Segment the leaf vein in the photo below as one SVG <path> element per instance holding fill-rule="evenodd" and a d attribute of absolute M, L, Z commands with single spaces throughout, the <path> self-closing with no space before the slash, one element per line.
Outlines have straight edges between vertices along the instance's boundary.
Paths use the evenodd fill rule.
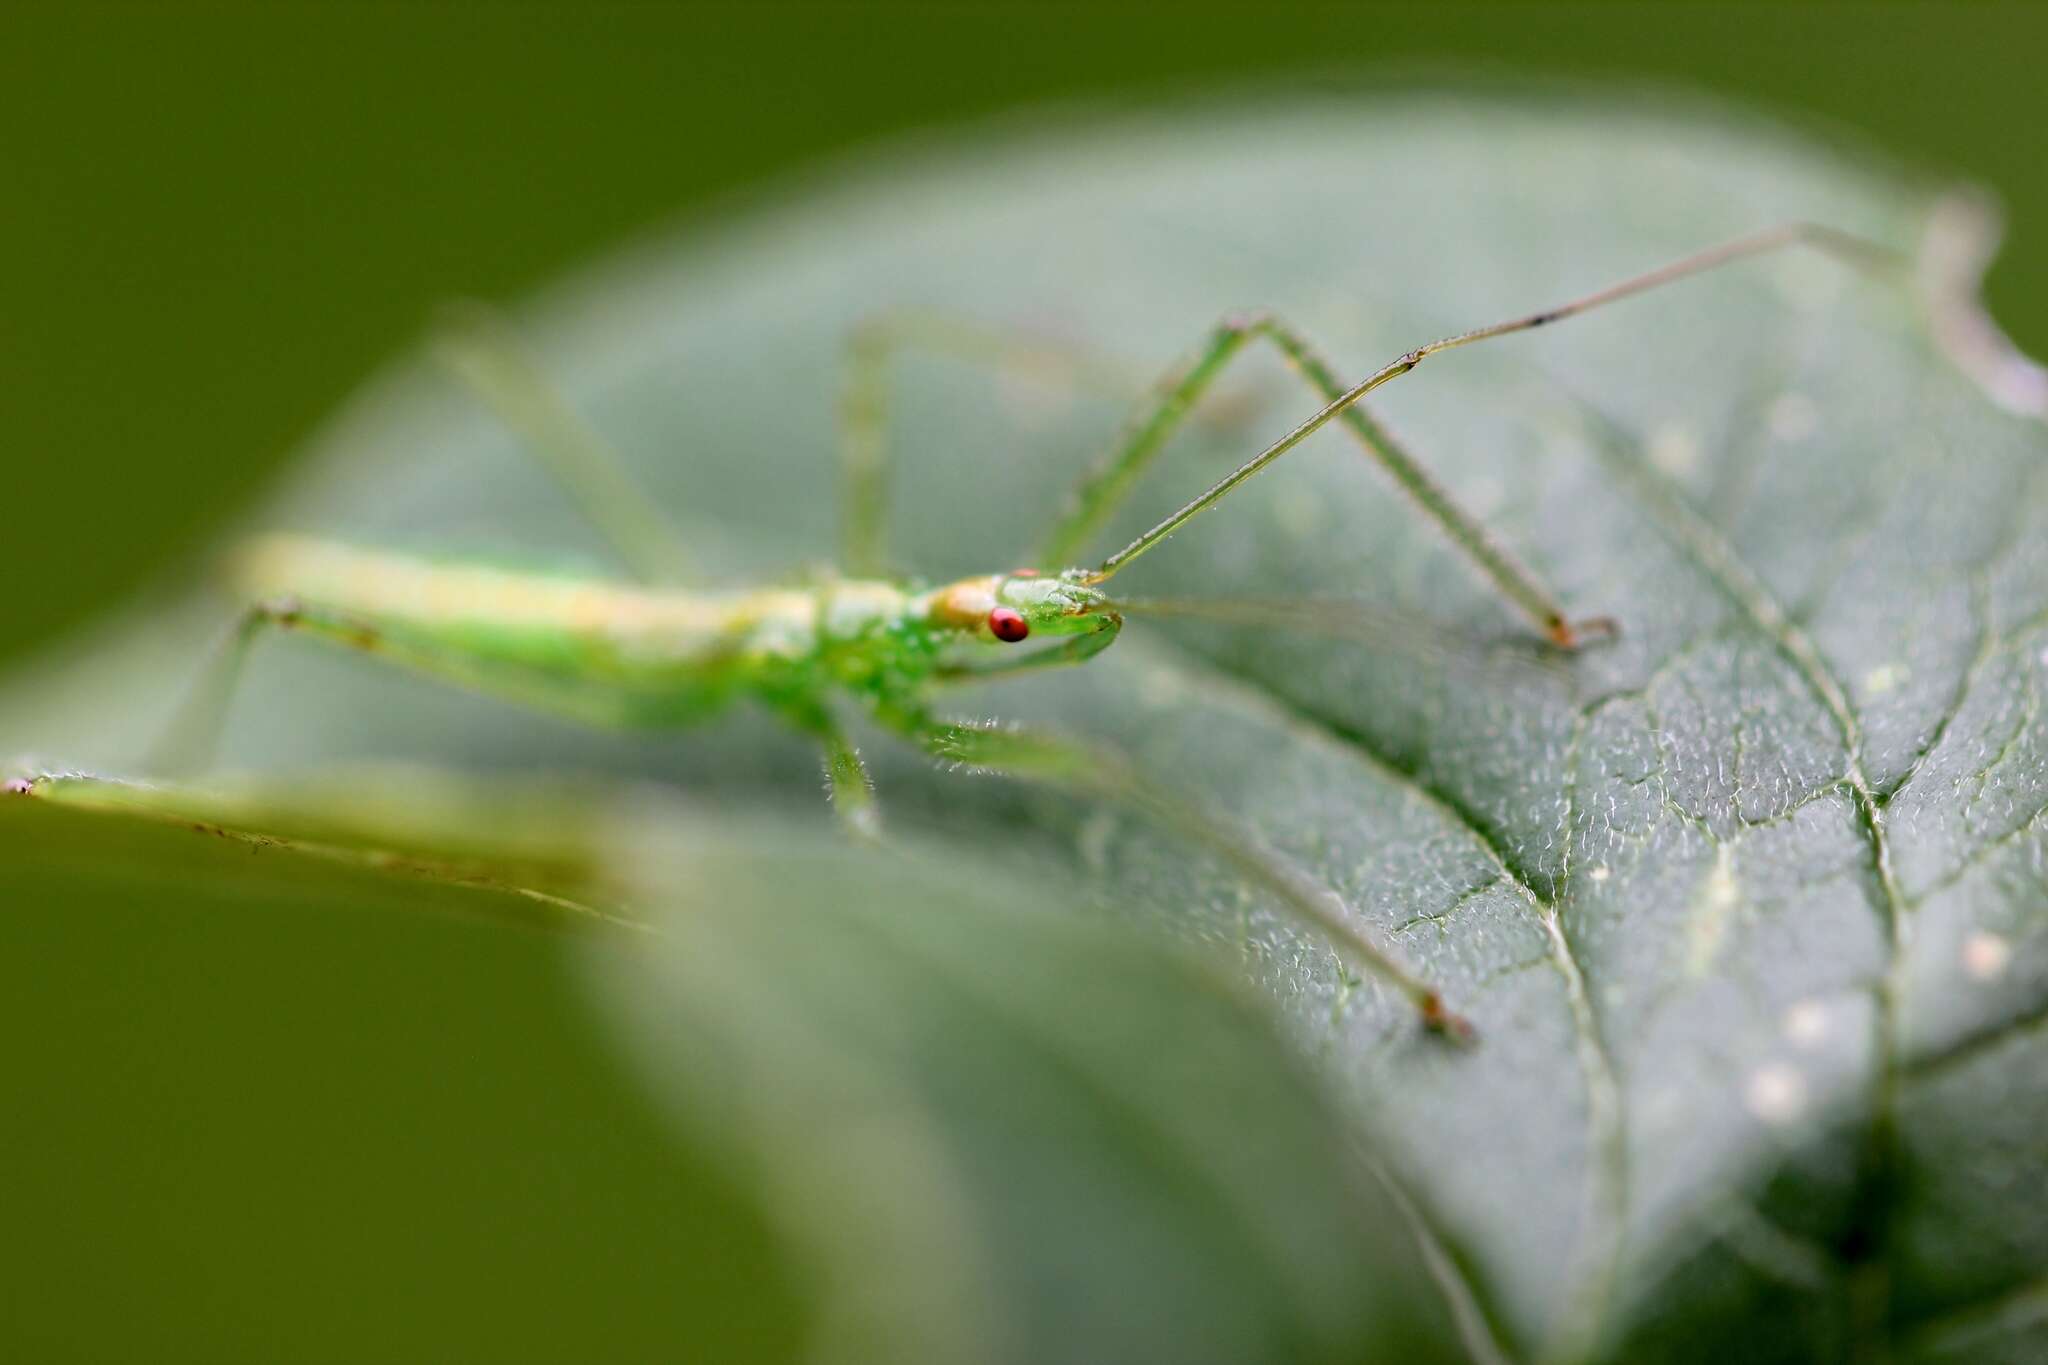
<path fill-rule="evenodd" d="M 1530 906 L 1550 943 L 1549 961 L 1563 980 L 1568 1013 L 1573 1025 L 1576 1057 L 1587 1094 L 1587 1124 L 1594 1157 L 1589 1163 L 1587 1199 L 1594 1211 L 1596 1230 L 1588 1234 L 1594 1268 L 1581 1284 L 1560 1335 L 1563 1356 L 1584 1355 L 1598 1338 L 1619 1273 L 1628 1197 L 1625 1103 L 1614 1064 L 1599 1027 L 1585 979 L 1554 902 L 1540 895 L 1529 881 L 1517 874 L 1491 835 L 1451 796 L 1432 787 L 1381 754 L 1368 739 L 1256 679 L 1186 647 L 1164 642 L 1158 647 L 1173 656 L 1177 670 L 1193 685 L 1256 702 L 1325 743 L 1333 743 L 1437 811 L 1446 821 L 1464 832 L 1498 869 L 1499 877 Z"/>

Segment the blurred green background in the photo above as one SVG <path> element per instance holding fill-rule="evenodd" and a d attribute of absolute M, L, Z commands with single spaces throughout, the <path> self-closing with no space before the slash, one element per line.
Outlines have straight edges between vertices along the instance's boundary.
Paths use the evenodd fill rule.
<path fill-rule="evenodd" d="M 50 5 L 0 16 L 0 277 L 0 504 L 8 513 L 0 593 L 0 666 L 203 546 L 329 411 L 451 296 L 512 297 L 648 227 L 876 139 L 1062 98 L 1113 107 L 1217 85 L 1290 79 L 1355 85 L 1369 65 L 1686 85 L 1850 132 L 1915 165 L 1995 186 L 2013 227 L 1991 303 L 2022 344 L 2048 350 L 2048 185 L 2038 151 L 2048 7 L 1839 5 L 975 6 Z M 606 1046 L 550 940 L 481 923 L 394 913 L 370 876 L 316 896 L 250 879 L 247 854 L 171 831 L 135 861 L 190 864 L 176 894 L 123 877 L 101 834 L 25 826 L 0 847 L 0 1033 L 14 1041 L 0 1163 L 15 1181 L 0 1354 L 177 1358 L 603 1357 L 676 1334 L 659 1305 L 722 1302 L 720 1319 L 686 1324 L 708 1353 L 786 1354 L 793 1301 L 758 1222 L 721 1173 L 689 1162 Z"/>
<path fill-rule="evenodd" d="M 433 306 L 453 296 L 513 296 L 651 225 L 874 139 L 1054 99 L 1126 104 L 1179 90 L 1271 79 L 1351 81 L 1371 62 L 1572 78 L 1674 81 L 1852 131 L 1912 163 L 1994 185 L 2010 205 L 2011 239 L 1990 286 L 1993 305 L 2022 343 L 2048 348 L 2048 179 L 2040 170 L 2040 53 L 2048 48 L 2048 6 L 1503 4 L 1175 6 L 1059 5 L 135 5 L 28 4 L 0 19 L 0 127 L 5 127 L 0 406 L 9 548 L 0 607 L 0 662 L 32 647 L 204 540 L 377 363 L 414 339 Z"/>

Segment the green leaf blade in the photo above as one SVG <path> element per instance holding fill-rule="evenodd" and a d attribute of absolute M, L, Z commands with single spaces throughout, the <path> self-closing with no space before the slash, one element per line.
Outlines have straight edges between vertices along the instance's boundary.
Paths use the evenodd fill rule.
<path fill-rule="evenodd" d="M 2001 1126 L 2038 1087 L 2048 750 L 2038 697 L 2048 636 L 2048 438 L 1955 373 L 1908 295 L 1822 259 L 1755 262 L 1510 342 L 1440 357 L 1385 391 L 1375 411 L 1577 609 L 1619 617 L 1622 638 L 1558 667 L 1530 667 L 1506 613 L 1335 432 L 1322 435 L 1130 571 L 1132 595 L 1351 596 L 1431 623 L 1368 644 L 1276 630 L 1145 622 L 1087 670 L 963 694 L 959 712 L 1054 725 L 1121 749 L 1159 780 L 1231 812 L 1329 888 L 1479 1024 L 1481 1047 L 1447 1054 L 1204 857 L 1121 812 L 950 773 L 870 744 L 891 826 L 951 846 L 962 859 L 1233 954 L 1318 1062 L 1515 1357 L 1665 1351 L 1838 1354 L 1922 1336 L 2039 1281 L 2045 1201 L 2010 1192 L 2040 1153 Z M 1934 201 L 1893 173 L 1719 112 L 1427 95 L 1313 99 L 1005 138 L 845 177 L 720 227 L 650 244 L 550 299 L 532 322 L 548 372 L 656 490 L 720 582 L 785 577 L 831 552 L 836 349 L 857 320 L 906 306 L 1033 328 L 1162 367 L 1226 311 L 1274 307 L 1355 374 L 1429 338 L 1563 298 L 1767 223 L 1803 217 L 1913 248 Z M 598 737 L 278 643 L 254 669 L 229 744 L 238 764 L 275 771 L 394 751 L 457 766 L 653 775 L 710 800 L 822 821 L 808 747 L 755 715 L 674 739 Z M 437 381 L 402 370 L 328 435 L 317 467 L 258 522 L 433 549 L 604 554 L 506 436 Z M 899 559 L 928 578 L 1002 569 L 1112 436 L 1119 405 L 1053 385 L 1008 385 L 946 360 L 917 359 L 897 377 Z M 193 654 L 207 608 L 8 695 L 0 742 L 111 764 L 157 708 L 136 683 Z M 1112 546 L 1314 407 L 1275 364 L 1247 361 L 1240 403 L 1187 435 L 1106 540 Z"/>

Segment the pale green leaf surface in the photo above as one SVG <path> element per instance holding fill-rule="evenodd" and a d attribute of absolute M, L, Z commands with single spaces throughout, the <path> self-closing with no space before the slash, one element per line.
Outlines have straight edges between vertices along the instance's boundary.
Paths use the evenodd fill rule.
<path fill-rule="evenodd" d="M 911 860 L 777 829 L 714 827 L 683 840 L 651 830 L 648 896 L 677 906 L 650 952 L 607 962 L 606 982 L 654 1082 L 687 1125 L 731 1128 L 791 1240 L 807 1251 L 821 1360 L 1420 1360 L 1459 1358 L 1453 1315 L 1402 1212 L 1313 1089 L 1232 991 L 1128 936 L 1033 906 L 1049 890 L 992 883 L 976 859 Z M 735 1112 L 707 1116 L 707 1097 Z"/>
<path fill-rule="evenodd" d="M 1325 433 L 1117 581 L 1132 593 L 1351 596 L 1425 617 L 1434 628 L 1360 641 L 1142 623 L 1088 669 L 961 696 L 961 712 L 1043 722 L 1112 742 L 1166 782 L 1240 818 L 1331 888 L 1478 1023 L 1482 1046 L 1456 1053 L 1418 1039 L 1401 1011 L 1194 853 L 1121 812 L 953 773 L 873 743 L 889 818 L 1001 877 L 1084 883 L 1098 905 L 1233 952 L 1340 1088 L 1511 1356 L 1635 1349 L 1797 1355 L 1894 1340 L 1938 1356 L 1954 1332 L 2038 1333 L 2027 1295 L 2048 1262 L 2048 1087 L 2041 1086 L 2048 732 L 2039 710 L 2048 590 L 2042 427 L 1997 410 L 1935 351 L 1913 300 L 1828 260 L 1793 256 L 1750 263 L 1529 336 L 1439 358 L 1385 391 L 1376 411 L 1579 610 L 1617 615 L 1623 638 L 1560 666 L 1534 666 L 1505 613 L 1336 433 Z M 997 137 L 816 186 L 717 226 L 647 243 L 552 298 L 530 319 L 548 369 L 657 490 L 721 582 L 785 576 L 832 555 L 835 358 L 847 328 L 879 310 L 910 307 L 1025 327 L 1161 367 L 1231 309 L 1275 308 L 1357 374 L 1428 338 L 1555 301 L 1760 225 L 1806 217 L 1911 248 L 1931 196 L 1782 133 L 1695 109 L 1337 98 Z M 629 771 L 823 823 L 812 754 L 758 716 L 689 736 L 596 736 L 286 643 L 259 656 L 229 738 L 236 764 L 273 769 L 389 752 L 472 767 Z M 509 439 L 433 371 L 406 367 L 376 386 L 322 441 L 319 464 L 254 522 L 445 551 L 604 563 L 602 550 Z M 925 577 L 1009 568 L 1119 424 L 1119 404 L 919 358 L 898 383 L 898 557 Z M 121 765 L 220 604 L 179 606 L 7 696 L 0 742 L 71 762 Z M 1252 361 L 1223 412 L 1179 444 L 1116 529 L 1137 530 L 1315 406 L 1274 362 Z"/>

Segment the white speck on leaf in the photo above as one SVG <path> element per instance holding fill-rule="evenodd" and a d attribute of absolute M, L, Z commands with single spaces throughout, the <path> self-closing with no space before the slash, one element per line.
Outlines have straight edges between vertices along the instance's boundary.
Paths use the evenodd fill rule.
<path fill-rule="evenodd" d="M 1785 1124 L 1795 1121 L 1804 1113 L 1807 1101 L 1807 1086 L 1803 1073 L 1789 1064 L 1774 1062 L 1760 1067 L 1750 1074 L 1745 1090 L 1745 1102 L 1751 1112 L 1766 1123 Z"/>
<path fill-rule="evenodd" d="M 1972 933 L 1964 940 L 1961 951 L 1962 963 L 1967 974 L 1977 981 L 1991 981 L 2003 974 L 2010 962 L 2012 951 L 2009 941 L 2000 935 L 1981 930 Z"/>
<path fill-rule="evenodd" d="M 1658 426 L 1650 437 L 1648 451 L 1651 462 L 1660 470 L 1676 478 L 1687 478 L 1699 468 L 1701 451 L 1698 439 L 1689 428 L 1674 422 L 1667 422 Z"/>
<path fill-rule="evenodd" d="M 1784 1035 L 1797 1047 L 1810 1048 L 1820 1043 L 1829 1032 L 1829 1014 L 1827 1005 L 1821 1000 L 1801 1000 L 1786 1010 L 1783 1022 Z"/>

